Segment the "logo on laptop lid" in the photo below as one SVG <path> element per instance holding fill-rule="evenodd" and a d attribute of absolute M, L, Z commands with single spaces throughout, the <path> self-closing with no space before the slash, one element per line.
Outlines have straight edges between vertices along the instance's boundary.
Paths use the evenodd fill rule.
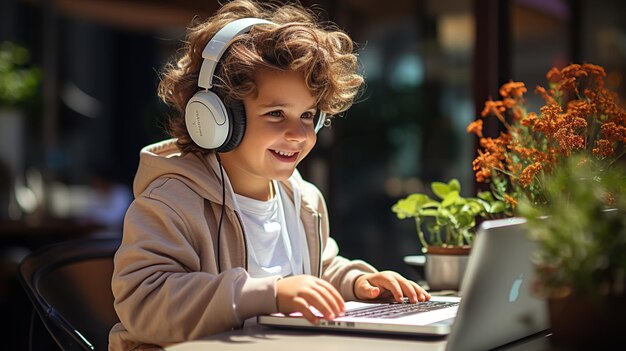
<path fill-rule="evenodd" d="M 519 290 L 523 280 L 523 273 L 521 273 L 517 279 L 515 279 L 511 287 L 509 294 L 509 302 L 514 302 L 518 299 L 519 295 Z"/>

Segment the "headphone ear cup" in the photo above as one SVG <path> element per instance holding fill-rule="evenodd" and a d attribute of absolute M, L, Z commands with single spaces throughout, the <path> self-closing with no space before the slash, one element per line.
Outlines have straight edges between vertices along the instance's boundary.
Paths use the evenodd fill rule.
<path fill-rule="evenodd" d="M 194 143 L 203 148 L 208 149 L 213 149 L 221 146 L 230 139 L 232 125 L 226 109 L 220 98 L 214 93 L 210 91 L 199 91 L 188 102 L 185 109 L 185 123 L 189 134 Z"/>
<path fill-rule="evenodd" d="M 222 146 L 216 149 L 216 151 L 221 152 L 227 152 L 232 150 L 238 146 L 241 142 L 244 136 L 246 128 L 246 120 L 245 107 L 242 101 L 233 101 L 232 104 L 225 105 L 228 116 L 230 121 L 231 131 L 231 135 Z"/>

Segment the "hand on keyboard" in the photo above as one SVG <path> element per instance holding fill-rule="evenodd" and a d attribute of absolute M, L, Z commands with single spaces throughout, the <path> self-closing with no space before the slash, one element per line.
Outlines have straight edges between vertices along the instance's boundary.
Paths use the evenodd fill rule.
<path fill-rule="evenodd" d="M 427 301 L 431 296 L 420 286 L 416 283 L 405 278 L 396 272 L 390 271 L 382 271 L 384 272 L 373 273 L 361 275 L 355 282 L 354 287 L 355 294 L 358 299 L 369 300 L 379 298 L 387 294 L 393 295 L 393 301 L 402 302 L 405 296 L 413 303 Z"/>
<path fill-rule="evenodd" d="M 298 275 L 281 279 L 276 282 L 276 301 L 279 312 L 287 314 L 294 312 L 300 312 L 310 322 L 318 325 L 320 317 L 315 315 L 309 307 L 315 308 L 322 315 L 324 319 L 331 320 L 343 313 L 345 309 L 344 300 L 338 291 L 329 283 L 316 277 L 309 275 Z"/>

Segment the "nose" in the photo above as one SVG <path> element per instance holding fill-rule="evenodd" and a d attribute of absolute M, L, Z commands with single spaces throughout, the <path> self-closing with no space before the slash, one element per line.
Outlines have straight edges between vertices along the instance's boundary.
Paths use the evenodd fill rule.
<path fill-rule="evenodd" d="M 300 118 L 288 123 L 285 133 L 285 138 L 292 142 L 301 142 L 306 140 L 308 132 L 307 127 Z"/>

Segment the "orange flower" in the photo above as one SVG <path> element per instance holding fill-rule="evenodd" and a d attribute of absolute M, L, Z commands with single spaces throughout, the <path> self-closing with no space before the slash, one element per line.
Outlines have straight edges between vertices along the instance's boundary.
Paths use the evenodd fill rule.
<path fill-rule="evenodd" d="M 614 152 L 614 149 L 612 144 L 609 140 L 603 139 L 601 139 L 596 141 L 596 148 L 593 148 L 592 151 L 593 155 L 600 159 L 603 159 L 612 156 Z"/>
<path fill-rule="evenodd" d="M 482 138 L 483 136 L 482 132 L 483 128 L 483 120 L 478 119 L 469 124 L 466 130 L 467 130 L 468 133 L 473 133 L 477 135 L 478 137 Z"/>
<path fill-rule="evenodd" d="M 473 170 L 476 171 L 475 176 L 477 182 L 489 182 L 492 175 L 492 168 L 499 166 L 501 163 L 498 158 L 488 152 L 483 152 L 479 150 L 479 154 L 473 162 Z"/>
<path fill-rule="evenodd" d="M 609 122 L 602 125 L 601 128 L 603 134 L 608 140 L 612 141 L 616 141 L 626 143 L 626 127 L 618 125 L 614 122 Z"/>
<path fill-rule="evenodd" d="M 506 97 L 502 101 L 503 105 L 506 109 L 510 109 L 516 106 L 517 102 L 515 99 Z"/>
<path fill-rule="evenodd" d="M 547 105 L 540 108 L 542 118 L 536 122 L 534 126 L 534 130 L 542 133 L 549 137 L 550 137 L 555 133 L 558 128 L 558 124 L 562 110 L 561 106 L 557 105 Z"/>
<path fill-rule="evenodd" d="M 549 105 L 557 105 L 557 103 L 555 99 L 548 93 L 544 87 L 538 86 L 537 86 L 535 90 L 535 92 L 540 94 L 544 100 Z"/>
<path fill-rule="evenodd" d="M 594 83 L 600 87 L 604 86 L 604 80 L 603 80 L 606 76 L 606 74 L 604 68 L 600 66 L 587 63 L 586 63 L 584 64 L 583 65 L 583 69 L 590 73 L 594 80 Z"/>
<path fill-rule="evenodd" d="M 506 107 L 503 105 L 502 101 L 498 101 L 488 100 L 485 104 L 483 111 L 481 112 L 481 116 L 485 117 L 491 114 L 500 114 L 505 111 L 506 111 Z"/>
<path fill-rule="evenodd" d="M 516 207 L 518 203 L 514 198 L 507 194 L 504 195 L 505 201 L 506 203 L 510 204 L 511 207 Z"/>
<path fill-rule="evenodd" d="M 503 153 L 497 145 L 497 143 L 491 143 L 492 147 L 486 151 L 478 150 L 478 154 L 479 154 L 473 162 L 473 170 L 476 171 L 476 178 L 477 182 L 489 182 L 491 178 L 493 169 L 504 169 L 504 162 L 503 164 L 504 157 Z M 481 139 L 481 142 L 490 142 L 485 139 Z"/>
<path fill-rule="evenodd" d="M 567 110 L 566 110 L 569 114 L 573 116 L 584 117 L 597 113 L 596 105 L 593 103 L 589 103 L 585 101 L 581 100 L 571 100 L 567 105 Z"/>
<path fill-rule="evenodd" d="M 510 136 L 505 133 L 501 133 L 498 138 L 481 138 L 479 142 L 480 146 L 489 151 L 493 153 L 499 154 L 503 154 L 506 150 L 506 146 L 510 141 Z"/>
<path fill-rule="evenodd" d="M 523 187 L 527 187 L 532 182 L 534 177 L 538 173 L 542 170 L 542 166 L 540 163 L 536 162 L 526 167 L 522 172 L 519 178 L 519 182 Z"/>
<path fill-rule="evenodd" d="M 517 98 L 521 98 L 527 90 L 523 82 L 515 82 L 511 80 L 510 82 L 503 84 L 499 90 L 499 94 L 504 98 L 509 97 Z"/>
<path fill-rule="evenodd" d="M 588 73 L 583 69 L 581 65 L 577 64 L 571 64 L 561 70 L 561 75 L 565 78 L 576 78 L 582 76 L 587 76 Z"/>
<path fill-rule="evenodd" d="M 601 77 L 606 77 L 606 74 L 604 68 L 600 66 L 588 63 L 584 63 L 586 64 L 583 64 L 583 69 L 592 74 Z"/>
<path fill-rule="evenodd" d="M 519 155 L 521 159 L 525 159 L 532 160 L 536 159 L 537 154 L 535 149 L 524 147 L 518 144 L 513 147 L 514 152 Z"/>
<path fill-rule="evenodd" d="M 533 203 L 544 201 L 541 196 L 542 186 L 539 175 L 548 174 L 572 154 L 581 154 L 585 159 L 594 158 L 604 163 L 607 167 L 626 154 L 626 110 L 617 104 L 617 95 L 605 88 L 604 80 L 606 73 L 601 66 L 586 63 L 570 65 L 562 69 L 553 68 L 545 75 L 550 84 L 549 89 L 537 86 L 535 91 L 546 103 L 539 108 L 539 113 L 528 111 L 523 96 L 527 89 L 522 82 L 508 81 L 499 90 L 501 100 L 486 102 L 480 118 L 469 125 L 467 131 L 480 137 L 478 154 L 472 164 L 478 182 L 494 182 L 496 186 L 490 187 L 496 197 L 512 208 L 521 197 L 526 197 Z M 496 138 L 483 138 L 483 120 L 495 116 L 507 129 Z"/>
<path fill-rule="evenodd" d="M 562 77 L 561 74 L 561 72 L 555 67 L 553 67 L 546 75 L 546 77 L 550 83 L 556 83 L 560 81 Z"/>
<path fill-rule="evenodd" d="M 538 119 L 537 114 L 533 112 L 531 112 L 527 114 L 526 117 L 521 120 L 521 125 L 525 126 L 530 127 L 534 126 Z"/>
<path fill-rule="evenodd" d="M 571 78 L 564 79 L 558 87 L 559 90 L 564 91 L 569 91 L 573 93 L 574 95 L 578 95 L 579 93 L 576 84 L 577 81 L 575 77 L 569 77 Z"/>
<path fill-rule="evenodd" d="M 558 144 L 563 154 L 569 156 L 572 150 L 584 149 L 585 145 L 584 138 L 579 135 L 575 134 L 571 128 L 564 127 L 566 128 L 560 128 L 554 133 L 554 137 Z"/>

